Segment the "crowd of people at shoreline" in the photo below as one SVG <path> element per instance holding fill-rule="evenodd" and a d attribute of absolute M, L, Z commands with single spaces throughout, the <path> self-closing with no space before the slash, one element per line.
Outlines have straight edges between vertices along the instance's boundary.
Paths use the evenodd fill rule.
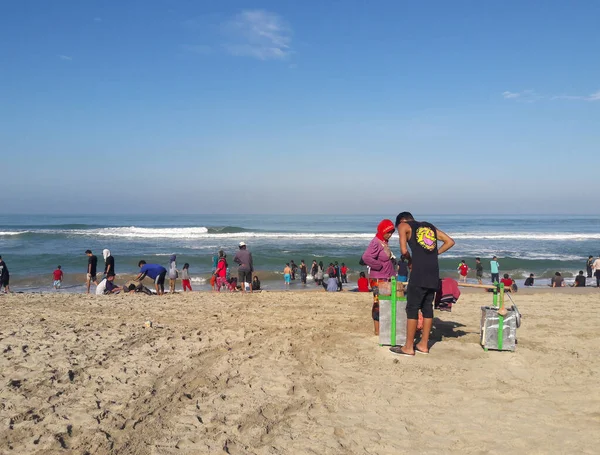
<path fill-rule="evenodd" d="M 95 294 L 109 294 L 121 292 L 138 292 L 153 293 L 141 284 L 142 280 L 147 277 L 153 280 L 155 294 L 163 295 L 167 275 L 169 280 L 169 292 L 174 294 L 177 279 L 180 279 L 183 292 L 192 291 L 188 262 L 184 264 L 180 271 L 177 267 L 175 254 L 170 256 L 168 269 L 159 264 L 148 264 L 142 260 L 138 263 L 139 270 L 137 276 L 120 287 L 115 284 L 115 260 L 110 250 L 104 249 L 102 253 L 104 261 L 104 269 L 98 281 L 98 258 L 88 249 L 85 253 L 88 258 L 86 273 L 86 292 L 90 293 L 91 283 L 96 285 Z M 212 290 L 219 292 L 223 290 L 230 291 L 252 292 L 261 290 L 260 278 L 254 272 L 254 266 L 251 253 L 244 242 L 240 242 L 234 260 L 238 267 L 238 277 L 232 277 L 225 252 L 221 249 L 213 256 L 212 273 L 210 281 Z M 303 258 L 298 266 L 293 259 L 284 265 L 283 272 L 284 289 L 289 290 L 290 286 L 298 277 L 301 285 L 306 288 L 308 276 L 318 286 L 329 292 L 338 292 L 343 290 L 344 284 L 348 284 L 349 269 L 344 262 L 332 261 L 326 267 L 322 261 L 313 260 L 310 269 Z M 572 284 L 567 284 L 560 271 L 555 272 L 550 281 L 549 287 L 588 287 L 587 279 L 596 278 L 596 287 L 600 287 L 600 257 L 595 259 L 591 254 L 586 262 L 587 276 L 582 269 L 575 277 Z M 464 283 L 474 270 L 477 284 L 483 284 L 484 267 L 480 257 L 476 257 L 474 267 L 470 267 L 464 259 L 457 265 L 458 281 Z M 489 261 L 489 272 L 492 283 L 502 283 L 508 289 L 517 290 L 516 280 L 506 272 L 500 278 L 500 264 L 495 256 Z M 403 255 L 398 259 L 389 251 L 397 280 L 406 283 L 409 277 L 411 265 Z M 372 267 L 361 257 L 360 265 L 366 266 L 367 272 L 360 272 L 354 290 L 360 292 L 371 292 L 372 281 L 367 280 L 366 274 L 371 275 Z M 6 264 L 0 255 L 0 292 L 10 293 L 10 274 Z M 53 272 L 52 288 L 60 290 L 65 276 L 62 268 L 59 264 Z M 536 278 L 532 272 L 523 282 L 523 286 L 528 287 L 534 286 Z"/>
<path fill-rule="evenodd" d="M 596 287 L 600 288 L 600 257 L 595 259 L 591 254 L 586 262 L 587 277 L 584 274 L 583 270 L 579 271 L 570 287 L 587 287 L 587 282 L 585 278 L 596 278 Z M 491 283 L 502 283 L 507 288 L 512 289 L 516 289 L 516 281 L 506 273 L 500 279 L 500 265 L 495 255 L 490 262 Z M 467 265 L 465 260 L 461 260 L 457 268 L 460 282 L 466 283 L 468 275 L 472 269 Z M 475 274 L 478 284 L 483 284 L 483 265 L 480 257 L 475 257 Z M 551 279 L 549 287 L 565 287 L 567 285 L 561 273 L 557 271 Z M 535 276 L 532 272 L 525 280 L 523 284 L 526 287 L 531 287 L 535 285 Z"/>

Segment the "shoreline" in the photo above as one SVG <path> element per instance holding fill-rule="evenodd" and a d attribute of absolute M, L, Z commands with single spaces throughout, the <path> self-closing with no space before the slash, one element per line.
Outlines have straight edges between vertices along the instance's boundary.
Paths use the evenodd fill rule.
<path fill-rule="evenodd" d="M 518 291 L 509 293 L 511 296 L 560 293 L 578 294 L 599 293 L 600 289 L 594 286 L 576 287 L 567 286 L 558 288 L 553 288 L 548 285 L 536 285 L 531 287 L 519 286 Z M 49 287 L 45 288 L 21 289 L 13 290 L 11 285 L 11 294 L 20 295 L 27 295 L 31 294 L 40 295 L 86 295 L 84 285 L 76 285 L 68 287 L 64 287 L 59 290 L 55 290 Z M 287 290 L 283 288 L 283 283 L 278 287 L 270 288 L 270 282 L 266 282 L 259 292 L 270 293 L 280 292 L 287 293 L 326 292 L 322 286 L 317 286 L 313 283 L 309 282 L 305 287 L 301 285 L 294 286 Z M 176 295 L 183 295 L 199 293 L 206 294 L 220 294 L 205 285 L 198 289 L 198 284 L 192 283 L 193 291 L 184 292 L 180 287 L 180 282 L 178 279 L 178 287 L 175 292 Z M 486 293 L 486 290 L 466 287 L 461 287 L 459 282 L 460 294 L 481 293 Z M 344 285 L 344 288 L 339 293 L 344 293 L 357 294 L 357 285 L 349 283 Z M 233 292 L 225 291 L 221 291 L 222 294 L 242 294 L 240 290 Z M 95 295 L 95 285 L 91 286 L 90 295 Z M 145 282 L 146 287 L 153 289 L 151 282 Z M 165 294 L 168 294 L 168 282 L 165 288 Z M 0 296 L 7 295 L 0 292 Z M 362 294 L 372 294 L 370 292 Z"/>

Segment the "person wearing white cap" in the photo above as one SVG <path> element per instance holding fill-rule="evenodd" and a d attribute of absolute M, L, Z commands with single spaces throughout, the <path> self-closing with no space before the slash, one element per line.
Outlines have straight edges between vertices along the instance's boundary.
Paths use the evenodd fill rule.
<path fill-rule="evenodd" d="M 242 293 L 246 292 L 246 283 L 248 283 L 251 292 L 252 294 L 252 289 L 251 285 L 252 281 L 253 265 L 253 261 L 251 252 L 247 248 L 245 242 L 239 242 L 239 249 L 234 258 L 234 262 L 239 265 L 238 270 L 238 283 L 240 283 Z"/>

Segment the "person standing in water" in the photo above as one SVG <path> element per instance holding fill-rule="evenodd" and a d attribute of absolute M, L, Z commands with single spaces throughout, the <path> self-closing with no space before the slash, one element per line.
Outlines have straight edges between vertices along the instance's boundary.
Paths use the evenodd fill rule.
<path fill-rule="evenodd" d="M 86 285 L 87 289 L 86 293 L 89 294 L 92 281 L 98 287 L 97 276 L 96 278 L 97 272 L 97 256 L 93 255 L 91 250 L 86 250 L 85 254 L 88 256 L 88 264 L 86 278 Z"/>
<path fill-rule="evenodd" d="M 586 263 L 587 278 L 592 278 L 593 274 L 592 276 L 593 265 L 594 261 L 593 256 L 590 255 Z"/>
<path fill-rule="evenodd" d="M 319 261 L 317 268 L 317 272 L 315 277 L 315 281 L 317 285 L 318 286 L 322 285 L 324 278 L 324 265 L 322 261 Z"/>
<path fill-rule="evenodd" d="M 346 263 L 342 263 L 340 268 L 341 278 L 342 283 L 348 284 L 347 283 L 349 282 L 347 280 L 348 268 L 345 264 Z"/>
<path fill-rule="evenodd" d="M 178 277 L 178 272 L 176 262 L 176 255 L 174 254 L 170 256 L 169 267 L 169 281 L 170 293 L 174 293 L 175 291 L 176 284 L 176 280 Z"/>
<path fill-rule="evenodd" d="M 56 269 L 53 272 L 53 286 L 55 290 L 59 290 L 61 286 L 63 278 L 64 275 L 60 265 L 58 265 Z"/>
<path fill-rule="evenodd" d="M 249 292 L 252 293 L 252 289 L 251 285 L 252 281 L 252 275 L 254 270 L 253 265 L 253 258 L 251 252 L 247 248 L 245 242 L 239 242 L 239 248 L 234 258 L 234 262 L 238 264 L 238 282 L 241 286 L 241 292 L 245 294 L 247 285 L 249 288 Z"/>
<path fill-rule="evenodd" d="M 191 279 L 189 273 L 189 263 L 185 263 L 182 270 L 182 282 L 183 292 L 186 292 L 186 290 L 192 291 L 191 283 Z"/>
<path fill-rule="evenodd" d="M 290 264 L 291 272 L 291 280 L 295 280 L 296 278 L 296 274 L 298 267 L 295 263 L 294 260 L 291 260 L 289 266 Z"/>
<path fill-rule="evenodd" d="M 482 285 L 483 267 L 481 261 L 479 257 L 477 257 L 476 260 L 476 277 L 478 281 L 478 284 Z"/>
<path fill-rule="evenodd" d="M 316 260 L 313 260 L 313 261 L 310 272 L 312 277 L 314 281 L 316 281 L 316 277 L 318 270 L 318 265 Z"/>
<path fill-rule="evenodd" d="M 499 264 L 495 255 L 490 262 L 491 279 L 492 283 L 498 283 L 499 281 Z"/>
<path fill-rule="evenodd" d="M 10 282 L 10 276 L 8 268 L 6 264 L 2 258 L 2 256 L 0 256 L 0 291 L 1 293 L 3 287 L 4 289 L 4 293 L 10 293 L 9 280 Z"/>
<path fill-rule="evenodd" d="M 462 260 L 458 268 L 460 276 L 461 281 L 466 284 L 469 268 L 464 260 Z"/>
<path fill-rule="evenodd" d="M 430 223 L 416 221 L 410 212 L 401 212 L 396 219 L 396 226 L 399 233 L 401 254 L 412 262 L 412 269 L 409 283 L 406 289 L 407 301 L 406 311 L 407 315 L 407 323 L 406 344 L 401 347 L 393 347 L 389 350 L 397 355 L 414 356 L 416 351 L 423 354 L 429 354 L 429 338 L 433 323 L 433 302 L 436 292 L 439 287 L 439 267 L 438 256 L 451 248 L 455 243 L 453 239 Z M 423 314 L 423 328 L 420 342 L 414 344 L 417 327 L 419 311 Z M 442 241 L 442 245 L 438 248 L 438 241 Z"/>
<path fill-rule="evenodd" d="M 302 258 L 300 266 L 300 272 L 301 282 L 305 287 L 307 283 L 307 276 L 308 274 L 307 265 L 306 265 L 304 260 Z"/>
<path fill-rule="evenodd" d="M 596 279 L 597 286 L 596 287 L 600 288 L 600 256 L 592 263 L 593 274 Z"/>
<path fill-rule="evenodd" d="M 289 263 L 286 263 L 286 267 L 285 265 L 283 272 L 284 280 L 284 286 L 286 290 L 290 290 L 289 289 L 291 278 L 292 270 Z"/>
<path fill-rule="evenodd" d="M 104 248 L 103 252 L 103 256 L 105 263 L 104 271 L 104 275 L 106 276 L 110 273 L 115 274 L 115 263 L 114 258 L 111 254 L 110 250 Z"/>

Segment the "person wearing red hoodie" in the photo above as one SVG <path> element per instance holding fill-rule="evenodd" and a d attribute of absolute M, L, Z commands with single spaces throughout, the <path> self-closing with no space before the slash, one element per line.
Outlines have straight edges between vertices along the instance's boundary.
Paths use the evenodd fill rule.
<path fill-rule="evenodd" d="M 381 282 L 387 282 L 391 277 L 396 275 L 395 267 L 392 260 L 394 257 L 390 249 L 388 242 L 395 230 L 393 222 L 387 218 L 378 223 L 377 232 L 375 236 L 368 246 L 362 257 L 363 262 L 370 267 L 369 277 L 371 280 L 371 285 L 373 292 L 373 297 L 372 316 L 374 323 L 374 331 L 375 335 L 379 335 L 379 293 L 378 284 Z"/>
<path fill-rule="evenodd" d="M 219 256 L 216 271 L 215 269 L 214 275 L 216 278 L 216 289 L 219 293 L 223 285 L 228 286 L 229 284 L 226 279 L 227 275 L 227 269 L 228 265 L 226 259 L 226 255 L 221 249 L 219 252 Z"/>

